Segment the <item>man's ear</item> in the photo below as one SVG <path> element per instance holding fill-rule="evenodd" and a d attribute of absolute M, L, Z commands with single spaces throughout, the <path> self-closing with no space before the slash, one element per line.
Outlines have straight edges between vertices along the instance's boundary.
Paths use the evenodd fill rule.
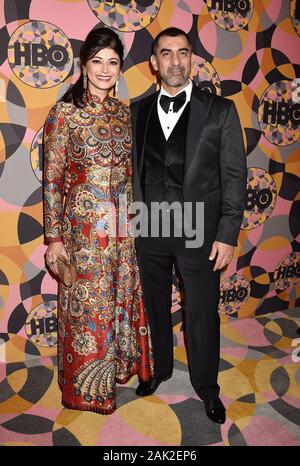
<path fill-rule="evenodd" d="M 155 55 L 151 55 L 150 61 L 151 61 L 152 66 L 155 71 L 158 71 L 157 61 Z"/>

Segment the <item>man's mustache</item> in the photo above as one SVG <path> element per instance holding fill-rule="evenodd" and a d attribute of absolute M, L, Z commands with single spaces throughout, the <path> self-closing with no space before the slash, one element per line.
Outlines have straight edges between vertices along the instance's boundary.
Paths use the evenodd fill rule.
<path fill-rule="evenodd" d="M 170 66 L 168 70 L 170 74 L 175 73 L 179 73 L 177 72 L 185 73 L 185 71 L 184 67 L 178 66 L 171 66 L 171 68 Z"/>

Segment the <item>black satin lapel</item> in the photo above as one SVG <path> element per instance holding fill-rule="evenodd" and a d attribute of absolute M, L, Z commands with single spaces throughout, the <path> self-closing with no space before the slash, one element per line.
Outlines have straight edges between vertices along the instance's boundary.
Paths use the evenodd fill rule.
<path fill-rule="evenodd" d="M 144 160 L 144 155 L 146 139 L 147 130 L 149 122 L 150 115 L 153 107 L 157 100 L 158 93 L 154 93 L 146 102 L 142 102 L 139 108 L 137 119 L 137 123 L 136 142 L 137 146 L 136 149 L 138 170 L 139 176 L 141 176 Z"/>
<path fill-rule="evenodd" d="M 194 157 L 197 152 L 197 148 L 202 131 L 206 122 L 210 107 L 210 100 L 202 92 L 199 99 L 198 96 L 194 91 L 191 96 L 190 106 L 190 110 L 188 126 L 186 143 L 185 164 L 184 170 L 185 176 L 189 168 Z"/>

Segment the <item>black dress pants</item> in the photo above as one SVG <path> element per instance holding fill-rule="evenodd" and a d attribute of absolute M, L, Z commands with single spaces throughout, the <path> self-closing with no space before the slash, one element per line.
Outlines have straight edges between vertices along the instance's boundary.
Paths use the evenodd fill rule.
<path fill-rule="evenodd" d="M 184 238 L 145 238 L 140 238 L 137 248 L 137 255 L 145 303 L 151 331 L 155 368 L 155 377 L 162 378 L 172 375 L 173 366 L 173 333 L 171 317 L 172 272 L 174 263 L 176 263 L 183 282 L 186 334 L 188 349 L 189 369 L 191 382 L 196 392 L 201 399 L 206 400 L 218 398 L 219 392 L 219 386 L 217 382 L 219 364 L 220 342 L 220 320 L 218 311 L 220 276 L 220 271 L 213 272 L 214 260 L 209 262 L 208 255 L 201 249 L 186 248 Z"/>

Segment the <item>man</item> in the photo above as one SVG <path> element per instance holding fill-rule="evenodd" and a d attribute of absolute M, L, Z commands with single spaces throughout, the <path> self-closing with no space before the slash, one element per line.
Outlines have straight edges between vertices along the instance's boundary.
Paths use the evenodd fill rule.
<path fill-rule="evenodd" d="M 140 382 L 135 393 L 140 396 L 152 395 L 161 383 L 171 377 L 173 366 L 173 339 L 171 317 L 172 269 L 176 262 L 184 287 L 184 302 L 190 378 L 195 391 L 204 403 L 207 415 L 214 422 L 225 423 L 225 409 L 219 397 L 218 375 L 220 344 L 220 324 L 218 312 L 220 272 L 231 260 L 237 241 L 245 203 L 246 183 L 246 163 L 240 122 L 233 102 L 218 96 L 204 92 L 192 83 L 189 78 L 193 56 L 191 42 L 187 34 L 178 28 L 168 28 L 158 34 L 153 43 L 151 62 L 161 81 L 161 91 L 132 104 L 133 140 L 134 144 L 133 167 L 134 201 L 144 202 L 148 209 L 160 202 L 176 203 L 184 208 L 185 203 L 192 203 L 194 220 L 196 203 L 204 202 L 204 241 L 202 247 L 187 247 L 187 236 L 183 227 L 181 237 L 174 235 L 165 238 L 160 232 L 158 237 L 151 236 L 151 223 L 154 219 L 148 214 L 150 236 L 137 238 L 136 243 L 138 260 L 146 307 L 150 324 L 155 365 L 155 377 L 149 382 Z M 179 226 L 173 211 L 171 226 Z"/>

